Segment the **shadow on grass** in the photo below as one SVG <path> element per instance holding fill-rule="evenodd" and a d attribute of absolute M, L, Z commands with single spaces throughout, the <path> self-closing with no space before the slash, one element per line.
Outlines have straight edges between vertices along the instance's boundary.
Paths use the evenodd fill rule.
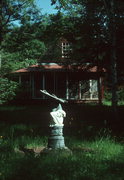
<path fill-rule="evenodd" d="M 124 106 L 119 106 L 118 109 L 118 119 L 115 123 L 111 107 L 107 106 L 89 105 L 64 104 L 63 107 L 67 114 L 67 116 L 64 121 L 65 126 L 64 127 L 64 131 L 65 135 L 84 136 L 88 138 L 91 138 L 95 136 L 99 133 L 104 134 L 112 131 L 113 133 L 114 134 L 119 136 L 123 135 L 123 124 L 124 110 Z M 1 133 L 3 128 L 4 128 L 4 133 L 6 128 L 6 134 L 7 132 L 7 126 L 9 130 L 10 129 L 13 125 L 13 130 L 11 129 L 10 135 L 14 132 L 15 136 L 18 136 L 24 134 L 31 135 L 30 131 L 34 130 L 33 131 L 32 135 L 36 136 L 37 135 L 48 135 L 48 126 L 50 118 L 49 112 L 50 112 L 53 107 L 53 105 L 44 104 L 40 105 L 18 106 L 1 106 L 0 109 L 0 123 L 1 123 L 0 127 Z"/>

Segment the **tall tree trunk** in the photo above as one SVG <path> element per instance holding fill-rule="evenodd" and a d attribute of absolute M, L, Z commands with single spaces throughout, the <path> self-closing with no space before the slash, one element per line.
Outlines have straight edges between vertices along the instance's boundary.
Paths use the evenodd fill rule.
<path fill-rule="evenodd" d="M 118 111 L 117 110 L 117 104 L 118 100 L 117 93 L 117 63 L 116 46 L 116 28 L 115 11 L 115 0 L 111 0 L 108 2 L 107 0 L 103 0 L 105 5 L 105 7 L 107 11 L 109 25 L 109 29 L 110 45 L 110 50 L 111 48 L 110 52 L 111 52 L 110 56 L 110 60 L 111 74 L 111 83 L 112 99 L 112 107 L 114 112 Z"/>
<path fill-rule="evenodd" d="M 0 70 L 1 70 L 2 56 L 1 54 L 2 50 L 1 52 L 2 48 L 2 0 L 0 2 Z"/>
<path fill-rule="evenodd" d="M 111 6 L 110 21 L 110 29 L 111 45 L 111 63 L 110 61 L 111 65 L 111 72 L 112 88 L 112 106 L 114 111 L 116 112 L 117 110 L 117 104 L 118 100 L 117 95 L 117 64 L 116 49 L 116 29 L 115 14 L 115 0 L 111 0 Z"/>

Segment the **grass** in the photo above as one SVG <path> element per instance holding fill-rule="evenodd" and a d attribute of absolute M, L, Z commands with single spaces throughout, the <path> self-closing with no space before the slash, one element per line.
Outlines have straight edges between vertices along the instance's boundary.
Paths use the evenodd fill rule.
<path fill-rule="evenodd" d="M 47 146 L 47 137 L 41 136 L 26 135 L 16 136 L 5 136 L 5 134 L 0 137 L 0 179 L 3 180 L 47 180 L 123 180 L 124 174 L 124 146 L 122 142 L 118 142 L 109 136 L 103 137 L 97 137 L 93 140 L 87 140 L 83 138 L 74 137 L 68 136 L 65 137 L 66 146 L 72 150 L 72 154 L 68 154 L 64 153 L 41 155 L 36 157 L 32 154 L 24 155 L 19 153 L 14 149 L 18 149 L 20 145 L 24 145 L 26 147 L 30 148 L 34 148 L 43 146 Z M 21 124 L 20 129 L 26 130 L 26 126 L 22 125 Z M 16 128 L 12 126 L 7 130 L 11 132 L 11 128 Z M 19 125 L 15 127 L 19 129 L 19 126 Z"/>
<path fill-rule="evenodd" d="M 112 105 L 111 101 L 104 100 L 103 103 L 103 105 L 107 106 L 111 106 Z M 119 101 L 118 104 L 119 106 L 124 105 L 124 101 Z"/>
<path fill-rule="evenodd" d="M 33 148 L 38 148 L 47 146 L 48 132 L 46 126 L 48 122 L 49 117 L 47 116 L 49 108 L 37 106 L 22 106 L 0 107 L 1 118 L 0 127 L 0 180 L 61 180 L 124 180 L 124 143 L 123 137 L 120 138 L 108 128 L 108 123 L 112 116 L 108 113 L 111 113 L 110 107 L 106 106 L 101 107 L 95 106 L 83 106 L 83 107 L 79 105 L 75 107 L 71 106 L 65 107 L 64 108 L 67 113 L 67 117 L 65 121 L 65 143 L 68 148 L 72 151 L 72 154 L 64 153 L 58 153 L 36 156 L 32 153 L 26 154 L 19 153 L 20 145 L 30 149 Z M 122 127 L 121 121 L 122 122 L 124 114 L 123 106 L 121 106 L 119 110 L 120 120 L 116 125 L 119 130 L 119 132 Z"/>

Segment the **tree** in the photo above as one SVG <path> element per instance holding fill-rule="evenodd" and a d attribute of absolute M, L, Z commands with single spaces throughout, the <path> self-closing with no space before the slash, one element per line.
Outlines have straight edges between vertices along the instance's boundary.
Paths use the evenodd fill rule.
<path fill-rule="evenodd" d="M 38 40 L 37 36 L 37 32 L 35 32 L 36 26 L 36 25 L 40 23 L 43 18 L 43 17 L 38 9 L 37 9 L 35 3 L 34 5 L 34 0 L 6 0 L 1 2 L 0 7 L 2 5 L 0 19 L 1 17 L 2 21 L 0 25 L 1 32 L 0 37 L 0 43 L 1 41 L 0 48 L 0 54 L 2 59 L 1 66 L 2 64 L 1 73 L 2 77 L 4 74 L 9 72 L 9 70 L 15 70 L 15 69 L 23 66 L 24 67 L 33 63 L 36 63 L 36 61 L 41 55 L 45 51 L 45 47 L 44 43 Z"/>
<path fill-rule="evenodd" d="M 15 81 L 11 81 L 6 78 L 2 79 L 4 78 L 0 78 L 0 105 L 4 103 L 6 103 L 11 100 L 16 96 L 16 92 L 18 88 L 18 83 L 14 82 Z"/>
<path fill-rule="evenodd" d="M 44 42 L 46 47 L 46 51 L 45 55 L 41 58 L 41 61 L 50 61 L 62 62 L 62 60 L 61 55 L 62 57 L 61 50 L 61 39 L 64 35 L 65 38 L 65 35 L 69 29 L 68 27 L 70 27 L 70 24 L 68 16 L 63 14 L 64 13 L 59 12 L 58 13 L 54 15 L 50 15 L 49 18 L 49 22 L 46 27 L 45 31 L 43 33 L 43 38 L 41 37 Z"/>
<path fill-rule="evenodd" d="M 36 5 L 35 7 L 34 0 L 3 0 L 0 3 L 0 12 L 1 10 L 0 17 L 1 22 L 0 27 L 1 32 L 0 37 L 0 42 L 2 42 L 5 34 L 9 31 L 10 31 L 14 22 L 19 23 L 19 22 L 23 23 L 24 20 L 28 19 L 28 22 L 30 19 L 30 21 L 34 19 L 34 15 L 35 17 L 37 13 Z"/>
<path fill-rule="evenodd" d="M 101 50 L 103 55 L 107 43 L 106 36 L 106 29 L 104 25 L 105 21 L 105 13 L 103 10 L 103 6 L 101 6 L 101 2 L 99 1 L 93 1 L 92 3 L 92 0 L 88 1 L 75 1 L 71 0 L 73 1 L 61 1 L 66 3 L 65 4 L 64 8 L 66 11 L 66 17 L 68 14 L 68 21 L 67 30 L 63 33 L 68 39 L 73 41 L 74 47 L 73 46 L 74 52 L 73 57 L 79 61 L 88 59 L 91 60 L 96 59 L 96 57 L 100 57 L 101 55 Z M 70 2 L 70 4 L 69 4 L 65 2 Z M 98 49 L 99 46 L 99 51 Z"/>
<path fill-rule="evenodd" d="M 122 65 L 123 67 L 121 59 L 119 58 L 120 50 L 118 50 L 118 45 L 116 41 L 116 39 L 120 39 L 119 28 L 123 27 L 124 11 L 123 12 L 124 2 L 120 0 L 117 2 L 114 0 L 110 0 L 109 2 L 106 0 L 81 0 L 80 2 L 77 0 L 61 0 L 59 1 L 60 5 L 59 8 L 63 8 L 66 12 L 73 12 L 77 18 L 74 18 L 77 20 L 75 28 L 78 33 L 76 34 L 80 34 L 80 40 L 78 37 L 78 41 L 79 45 L 75 48 L 80 52 L 74 54 L 79 54 L 79 59 L 81 59 L 82 55 L 86 53 L 86 55 L 84 58 L 85 60 L 87 55 L 91 58 L 91 63 L 94 58 L 98 64 L 104 66 L 104 64 L 106 64 L 106 68 L 110 69 L 111 78 L 112 100 L 112 105 L 114 110 L 116 111 L 117 101 L 117 70 L 120 65 Z M 57 1 L 53 0 L 52 3 L 53 4 L 57 3 Z M 124 39 L 123 35 L 121 39 Z M 86 33 L 83 32 L 86 30 Z M 122 47 L 121 50 L 123 49 Z"/>
<path fill-rule="evenodd" d="M 116 46 L 117 48 L 116 43 L 116 14 L 115 7 L 116 9 L 115 0 L 112 0 L 108 2 L 105 0 L 103 0 L 104 2 L 105 7 L 107 12 L 108 26 L 109 30 L 110 42 L 111 55 L 110 59 L 111 73 L 111 80 L 112 84 L 111 82 L 112 88 L 112 104 L 114 111 L 116 111 L 117 101 L 118 103 L 117 92 L 117 61 Z"/>
<path fill-rule="evenodd" d="M 2 63 L 2 59 L 1 54 L 3 50 L 3 45 L 6 43 L 4 43 L 6 40 L 6 35 L 7 35 L 12 31 L 14 26 L 18 24 L 23 24 L 27 22 L 34 22 L 39 18 L 35 18 L 39 15 L 38 12 L 38 11 L 34 3 L 34 0 L 4 0 L 0 1 L 0 22 L 1 20 L 0 27 L 0 61 L 0 68 Z"/>
<path fill-rule="evenodd" d="M 38 51 L 36 51 L 36 48 L 40 50 L 43 50 L 44 46 L 44 44 L 36 39 L 31 39 L 27 41 L 23 41 L 23 45 L 20 46 L 19 41 L 17 43 L 17 39 L 20 40 L 23 36 L 22 32 L 21 31 L 19 35 L 20 26 L 23 27 L 25 26 L 28 27 L 33 23 L 37 23 L 41 20 L 41 16 L 39 12 L 34 3 L 34 0 L 3 0 L 1 1 L 0 2 L 0 87 L 1 91 L 0 94 L 0 104 L 7 102 L 7 101 L 12 99 L 12 98 L 15 94 L 15 92 L 17 85 L 15 82 L 11 81 L 8 80 L 4 75 L 11 71 L 12 71 L 18 68 L 25 67 L 27 63 L 28 64 L 34 63 L 34 58 L 33 56 L 31 60 L 31 55 L 37 57 L 39 56 Z M 17 38 L 18 35 L 21 38 Z M 18 48 L 20 48 L 20 52 L 19 50 Z M 13 34 L 13 39 L 12 37 Z"/>

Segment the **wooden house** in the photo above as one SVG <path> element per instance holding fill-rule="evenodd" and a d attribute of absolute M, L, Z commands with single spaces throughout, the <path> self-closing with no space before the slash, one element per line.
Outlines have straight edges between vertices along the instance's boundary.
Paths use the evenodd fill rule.
<path fill-rule="evenodd" d="M 105 70 L 98 71 L 98 67 L 90 64 L 83 64 L 79 66 L 79 65 L 74 64 L 70 65 L 66 65 L 54 63 L 40 63 L 42 64 L 33 65 L 26 68 L 20 69 L 12 73 L 14 78 L 18 79 L 18 82 L 22 85 L 23 89 L 23 98 L 30 99 L 45 100 L 50 98 L 41 93 L 40 90 L 46 90 L 50 93 L 54 94 L 59 97 L 71 102 L 99 102 L 102 100 L 103 96 L 103 81 Z"/>
<path fill-rule="evenodd" d="M 67 65 L 69 63 L 60 63 L 62 64 L 54 63 L 38 63 L 40 64 L 33 65 L 26 68 L 20 69 L 12 73 L 14 78 L 16 78 L 23 88 L 22 89 L 23 93 L 22 97 L 28 99 L 34 99 L 45 100 L 50 98 L 41 93 L 40 90 L 46 90 L 50 93 L 55 94 L 55 95 L 68 101 L 75 102 L 101 102 L 103 97 L 103 81 L 105 72 L 104 68 L 99 71 L 99 69 L 97 66 L 87 63 L 83 63 L 82 65 L 78 65 L 74 63 Z M 70 53 L 72 52 L 72 45 L 66 39 L 62 38 L 59 43 L 59 46 L 61 46 L 61 56 L 60 58 L 65 60 L 67 60 L 63 62 L 68 62 Z"/>

